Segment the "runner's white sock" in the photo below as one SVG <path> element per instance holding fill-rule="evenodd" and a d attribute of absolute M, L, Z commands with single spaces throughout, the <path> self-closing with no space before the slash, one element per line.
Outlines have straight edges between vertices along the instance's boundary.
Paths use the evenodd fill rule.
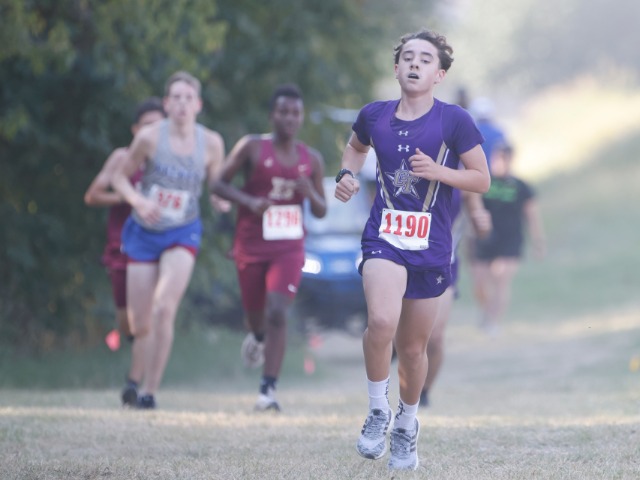
<path fill-rule="evenodd" d="M 406 430 L 413 430 L 415 427 L 415 420 L 418 409 L 419 402 L 413 405 L 407 405 L 400 399 L 399 401 L 397 413 L 396 412 L 394 423 L 394 428 L 402 428 Z"/>
<path fill-rule="evenodd" d="M 388 396 L 389 376 L 386 380 L 375 382 L 368 380 L 369 409 L 381 409 L 384 411 L 388 410 L 389 406 Z"/>

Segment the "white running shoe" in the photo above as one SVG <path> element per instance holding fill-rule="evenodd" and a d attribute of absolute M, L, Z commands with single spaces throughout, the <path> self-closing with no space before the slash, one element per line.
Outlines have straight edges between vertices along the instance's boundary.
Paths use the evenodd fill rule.
<path fill-rule="evenodd" d="M 408 430 L 401 428 L 393 428 L 390 435 L 390 447 L 391 455 L 388 464 L 389 470 L 416 470 L 419 464 L 417 452 L 417 444 L 420 426 L 416 417 L 414 430 Z"/>
<path fill-rule="evenodd" d="M 371 409 L 364 424 L 356 446 L 358 453 L 362 456 L 369 459 L 380 459 L 386 452 L 387 447 L 386 442 L 386 434 L 391 421 L 392 415 L 391 409 L 384 410 L 380 409 Z"/>
<path fill-rule="evenodd" d="M 253 333 L 248 333 L 241 346 L 241 357 L 245 366 L 249 368 L 258 368 L 264 364 L 264 342 L 257 342 Z"/>
<path fill-rule="evenodd" d="M 269 388 L 266 395 L 262 393 L 259 394 L 258 398 L 254 407 L 254 411 L 267 411 L 280 412 L 281 410 L 279 405 L 275 397 L 275 391 L 271 388 Z"/>

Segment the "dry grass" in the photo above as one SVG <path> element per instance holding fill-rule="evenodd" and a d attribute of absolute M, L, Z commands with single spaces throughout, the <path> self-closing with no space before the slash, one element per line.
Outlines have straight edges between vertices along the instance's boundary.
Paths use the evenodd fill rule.
<path fill-rule="evenodd" d="M 118 408 L 116 391 L 3 392 L 0 401 L 0 477 L 6 479 L 374 479 L 391 478 L 384 460 L 370 461 L 359 458 L 353 447 L 365 414 L 366 400 L 359 340 L 330 334 L 314 355 L 326 377 L 304 386 L 282 383 L 280 398 L 285 410 L 282 415 L 262 415 L 251 412 L 255 395 L 235 392 L 232 384 L 221 391 L 164 391 L 160 397 L 162 408 L 154 412 L 124 411 Z M 636 479 L 640 473 L 640 374 L 629 371 L 628 362 L 640 341 L 640 316 L 631 308 L 605 318 L 578 318 L 541 326 L 513 323 L 501 338 L 487 339 L 476 330 L 464 306 L 459 307 L 450 326 L 447 361 L 432 399 L 433 407 L 420 413 L 423 428 L 418 447 L 422 464 L 416 473 L 396 474 L 397 478 L 474 479 Z M 397 402 L 397 383 L 394 377 L 391 400 Z"/>

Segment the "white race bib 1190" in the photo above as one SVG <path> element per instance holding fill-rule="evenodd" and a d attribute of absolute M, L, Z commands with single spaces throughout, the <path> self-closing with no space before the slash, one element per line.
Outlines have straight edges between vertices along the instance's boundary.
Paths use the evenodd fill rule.
<path fill-rule="evenodd" d="M 188 191 L 165 188 L 155 184 L 151 186 L 149 193 L 149 198 L 161 207 L 163 217 L 173 221 L 182 221 L 185 217 L 190 195 Z"/>
<path fill-rule="evenodd" d="M 431 213 L 425 212 L 411 212 L 389 209 L 383 209 L 379 231 L 379 237 L 396 247 L 405 250 L 423 250 L 429 248 L 429 236 L 431 225 Z"/>
<path fill-rule="evenodd" d="M 263 214 L 263 239 L 265 240 L 302 239 L 304 234 L 303 229 L 302 210 L 300 205 L 272 205 Z"/>

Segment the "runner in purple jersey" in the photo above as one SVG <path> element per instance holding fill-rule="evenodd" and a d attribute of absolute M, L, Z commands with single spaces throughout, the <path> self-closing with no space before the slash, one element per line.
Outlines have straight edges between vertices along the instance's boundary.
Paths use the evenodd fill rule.
<path fill-rule="evenodd" d="M 456 105 L 448 105 L 434 98 L 432 106 L 428 112 L 414 120 L 399 120 L 395 114 L 401 101 L 377 102 L 364 106 L 353 126 L 356 139 L 364 145 L 373 145 L 378 158 L 377 182 L 378 190 L 363 236 L 363 258 L 381 257 L 399 261 L 413 270 L 445 267 L 450 264 L 452 238 L 451 233 L 451 200 L 453 187 L 444 183 L 424 179 L 412 173 L 411 160 L 419 150 L 438 164 L 454 171 L 458 169 L 460 158 L 458 153 L 468 151 L 481 143 L 482 137 L 466 112 Z M 406 292 L 409 298 L 422 298 L 422 292 Z M 414 212 L 419 215 L 400 216 L 397 211 Z M 385 250 L 378 254 L 378 247 Z"/>
<path fill-rule="evenodd" d="M 451 197 L 453 188 L 480 193 L 488 191 L 490 180 L 486 160 L 481 147 L 482 138 L 469 114 L 459 106 L 446 104 L 434 98 L 434 87 L 443 80 L 452 62 L 452 49 L 443 36 L 427 30 L 402 36 L 400 44 L 395 48 L 395 73 L 401 88 L 400 100 L 372 103 L 362 109 L 353 127 L 353 132 L 343 154 L 342 169 L 337 176 L 336 199 L 346 202 L 359 191 L 359 182 L 355 177 L 364 163 L 369 148 L 373 146 L 378 156 L 376 197 L 362 237 L 363 261 L 360 267 L 368 310 L 368 326 L 362 338 L 369 393 L 369 412 L 357 444 L 358 454 L 371 459 L 381 458 L 386 453 L 386 433 L 393 417 L 387 396 L 393 341 L 397 349 L 400 399 L 391 434 L 389 468 L 414 470 L 418 467 L 417 444 L 419 425 L 416 416 L 420 395 L 428 368 L 426 346 L 434 325 L 439 305 L 439 297 L 449 285 L 452 248 L 451 223 Z M 466 168 L 458 169 L 460 161 Z"/>

